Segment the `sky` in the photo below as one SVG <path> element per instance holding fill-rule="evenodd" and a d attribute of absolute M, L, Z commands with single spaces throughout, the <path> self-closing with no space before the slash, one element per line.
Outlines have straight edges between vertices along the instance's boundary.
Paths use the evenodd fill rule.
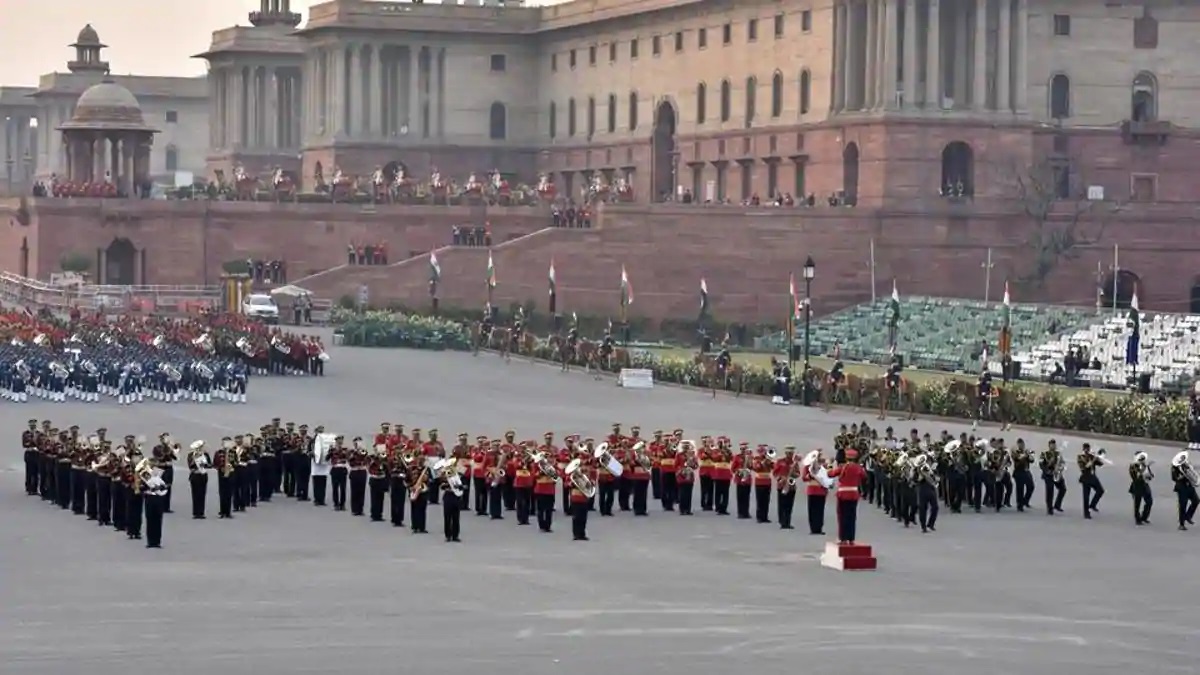
<path fill-rule="evenodd" d="M 85 24 L 90 22 L 108 48 L 103 52 L 114 73 L 165 76 L 191 76 L 205 74 L 205 62 L 190 57 L 207 49 L 213 30 L 238 25 L 249 26 L 247 14 L 261 5 L 257 0 L 0 0 L 0 86 L 34 85 L 42 74 L 66 71 L 66 64 L 74 55 L 69 47 Z M 324 0 L 291 0 L 291 10 L 305 14 L 308 7 Z"/>

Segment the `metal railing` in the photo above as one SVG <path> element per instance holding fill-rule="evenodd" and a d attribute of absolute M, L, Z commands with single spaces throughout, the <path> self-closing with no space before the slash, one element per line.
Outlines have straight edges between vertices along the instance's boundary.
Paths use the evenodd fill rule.
<path fill-rule="evenodd" d="M 74 307 L 84 310 L 100 310 L 110 313 L 194 314 L 201 311 L 220 307 L 222 298 L 219 287 L 154 285 L 129 286 L 109 285 L 77 285 L 63 286 L 55 285 L 3 271 L 0 275 L 0 295 L 8 302 L 38 309 L 45 308 L 58 312 L 68 311 Z"/>

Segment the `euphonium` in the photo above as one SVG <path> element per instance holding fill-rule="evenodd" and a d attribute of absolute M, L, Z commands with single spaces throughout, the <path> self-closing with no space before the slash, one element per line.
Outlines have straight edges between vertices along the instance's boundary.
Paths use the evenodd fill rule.
<path fill-rule="evenodd" d="M 570 479 L 573 486 L 589 498 L 594 497 L 596 493 L 596 484 L 585 473 L 582 467 L 582 463 L 578 458 L 571 461 L 565 468 L 566 475 Z"/>
<path fill-rule="evenodd" d="M 1177 453 L 1172 460 L 1172 466 L 1178 469 L 1193 487 L 1200 487 L 1200 475 L 1190 463 L 1189 458 L 1189 454 L 1187 450 Z"/>
<path fill-rule="evenodd" d="M 553 479 L 558 479 L 558 473 L 555 464 L 546 456 L 544 452 L 539 452 L 531 456 L 532 460 L 542 474 Z"/>
<path fill-rule="evenodd" d="M 636 462 L 644 469 L 648 471 L 653 468 L 653 459 L 645 452 L 646 444 L 644 441 L 638 441 L 631 449 Z"/>

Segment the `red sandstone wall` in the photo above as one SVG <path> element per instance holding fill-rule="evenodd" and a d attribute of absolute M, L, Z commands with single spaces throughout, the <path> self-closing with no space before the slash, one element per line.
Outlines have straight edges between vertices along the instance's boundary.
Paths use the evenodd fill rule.
<path fill-rule="evenodd" d="M 287 260 L 292 279 L 346 263 L 346 245 L 357 240 L 364 243 L 387 242 L 391 261 L 451 243 L 453 225 L 472 225 L 487 218 L 496 242 L 536 231 L 548 222 L 548 215 L 536 209 L 490 209 L 484 214 L 466 207 L 442 207 L 322 205 L 301 205 L 264 203 L 113 200 L 35 200 L 33 210 L 39 236 L 30 269 L 33 276 L 44 277 L 57 270 L 62 254 L 76 251 L 93 257 L 97 249 L 108 247 L 117 238 L 128 238 L 138 250 L 146 249 L 147 284 L 192 284 L 215 283 L 226 260 L 253 258 Z M 16 271 L 16 267 L 6 262 L 5 269 Z"/>
<path fill-rule="evenodd" d="M 800 268 L 807 255 L 812 255 L 819 269 L 813 286 L 814 310 L 821 315 L 871 298 L 870 247 L 875 239 L 876 293 L 886 297 L 894 277 L 902 293 L 984 298 L 987 251 L 992 248 L 991 300 L 999 300 L 1005 278 L 1013 279 L 1015 300 L 1087 303 L 1095 301 L 1096 265 L 1111 266 L 1113 243 L 1120 243 L 1120 265 L 1143 278 L 1139 293 L 1144 306 L 1180 311 L 1186 308 L 1194 269 L 1200 269 L 1200 241 L 1192 237 L 1193 224 L 1163 222 L 1167 216 L 1147 210 L 1123 214 L 1094 246 L 1078 248 L 1076 258 L 1059 264 L 1042 289 L 1017 287 L 1015 280 L 1028 273 L 1032 252 L 1022 242 L 1031 228 L 1020 220 L 998 215 L 969 219 L 950 210 L 930 214 L 870 213 L 854 209 L 800 211 L 765 210 L 749 214 L 740 209 L 664 207 L 611 207 L 603 213 L 602 227 L 595 230 L 550 230 L 497 248 L 493 253 L 499 283 L 494 299 L 499 306 L 532 300 L 544 311 L 547 304 L 547 269 L 552 256 L 557 270 L 560 311 L 617 316 L 621 264 L 627 266 L 635 292 L 634 315 L 687 318 L 697 313 L 699 277 L 706 276 L 713 315 L 726 320 L 780 322 L 787 309 L 788 274 L 795 271 L 801 290 Z M 428 262 L 425 258 L 392 268 L 375 270 L 345 286 L 324 288 L 332 296 L 356 292 L 358 282 L 369 285 L 373 304 L 395 299 L 413 307 L 428 305 Z M 486 250 L 455 249 L 438 252 L 443 275 L 440 295 L 443 305 L 478 307 L 485 303 Z M 1080 237 L 1098 231 L 1090 226 L 1079 229 Z"/>

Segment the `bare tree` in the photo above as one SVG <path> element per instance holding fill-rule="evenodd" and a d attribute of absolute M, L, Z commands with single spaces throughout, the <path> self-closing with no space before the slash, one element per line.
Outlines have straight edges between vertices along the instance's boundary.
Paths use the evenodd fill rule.
<path fill-rule="evenodd" d="M 1083 249 L 1101 241 L 1109 221 L 1109 216 L 1120 212 L 1124 205 L 1119 202 L 1089 199 L 1087 181 L 1079 169 L 1080 163 L 1066 158 L 1048 158 L 1029 165 L 1014 164 L 1011 168 L 1010 189 L 1017 206 L 1033 227 L 1023 245 L 1031 254 L 1031 261 L 1023 274 L 1016 279 L 1018 286 L 1035 289 L 1043 288 L 1047 279 L 1060 263 L 1077 259 Z"/>

